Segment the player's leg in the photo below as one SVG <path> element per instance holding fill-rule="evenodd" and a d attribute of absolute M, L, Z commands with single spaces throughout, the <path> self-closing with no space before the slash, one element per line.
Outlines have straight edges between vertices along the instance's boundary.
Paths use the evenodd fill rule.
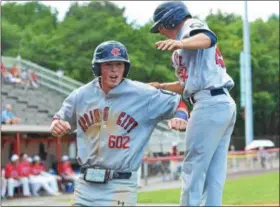
<path fill-rule="evenodd" d="M 96 190 L 93 189 L 93 184 L 90 183 L 85 181 L 81 178 L 79 178 L 76 182 L 74 193 L 74 197 L 72 201 L 71 200 L 71 205 L 74 206 L 93 206 L 92 202 L 92 195 L 96 193 Z M 104 197 L 106 197 L 105 194 Z"/>
<path fill-rule="evenodd" d="M 1 178 L 1 197 L 4 198 L 6 194 L 7 188 L 7 179 L 3 178 Z"/>
<path fill-rule="evenodd" d="M 232 120 L 220 142 L 211 160 L 206 176 L 203 195 L 203 200 L 202 205 L 205 206 L 221 206 L 222 204 L 223 187 L 226 179 L 227 165 L 227 157 L 229 145 L 234 126 L 235 125 L 236 113 L 233 114 Z"/>
<path fill-rule="evenodd" d="M 37 196 L 39 196 L 38 191 L 39 193 L 40 188 L 42 187 L 40 183 L 36 182 L 32 182 L 31 185 L 31 189 L 32 195 Z"/>
<path fill-rule="evenodd" d="M 58 183 L 56 177 L 51 175 L 46 175 L 42 176 L 44 180 L 45 179 L 47 180 L 49 185 L 53 191 L 58 192 L 59 192 Z"/>
<path fill-rule="evenodd" d="M 57 191 L 55 191 L 49 186 L 47 182 L 43 181 L 42 180 L 39 184 L 49 195 L 53 195 L 51 196 L 57 195 Z"/>
<path fill-rule="evenodd" d="M 14 191 L 15 187 L 17 187 L 21 185 L 20 181 L 16 180 L 12 178 L 8 178 L 7 182 L 8 186 L 8 197 L 10 197 L 10 198 L 14 196 Z"/>
<path fill-rule="evenodd" d="M 182 168 L 182 183 L 181 200 L 180 202 L 182 206 L 199 206 L 202 198 L 202 194 L 207 171 L 212 157 L 222 137 L 225 132 L 227 127 L 231 121 L 233 113 L 231 107 L 231 103 L 221 103 L 223 104 L 207 105 L 197 105 L 192 112 L 190 119 L 187 126 L 186 135 L 186 149 L 185 156 Z"/>
<path fill-rule="evenodd" d="M 24 177 L 25 178 L 21 178 L 20 181 L 22 185 L 23 189 L 23 195 L 26 196 L 30 196 L 31 195 L 29 186 L 29 182 L 28 178 Z"/>
<path fill-rule="evenodd" d="M 74 195 L 74 199 L 72 203 L 73 206 L 136 206 L 137 202 L 137 172 L 134 172 L 131 179 L 117 179 L 109 180 L 107 184 L 99 184 L 87 182 L 80 178 L 78 179 L 76 183 Z"/>

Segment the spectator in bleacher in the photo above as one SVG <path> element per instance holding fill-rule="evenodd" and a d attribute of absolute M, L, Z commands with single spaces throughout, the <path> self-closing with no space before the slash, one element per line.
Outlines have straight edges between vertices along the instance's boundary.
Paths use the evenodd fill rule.
<path fill-rule="evenodd" d="M 20 75 L 22 80 L 22 84 L 26 87 L 24 88 L 28 88 L 31 84 L 32 78 L 31 80 L 31 75 L 27 69 L 28 68 L 23 68 L 21 71 Z"/>
<path fill-rule="evenodd" d="M 20 70 L 18 66 L 16 65 L 14 65 L 10 70 L 10 72 L 13 76 L 15 78 L 20 78 Z"/>
<path fill-rule="evenodd" d="M 7 186 L 7 179 L 5 177 L 5 170 L 3 166 L 1 168 L 1 198 L 3 199 L 7 198 L 4 196 L 6 196 Z"/>
<path fill-rule="evenodd" d="M 20 122 L 20 118 L 15 116 L 13 112 L 12 113 L 12 108 L 11 104 L 7 104 L 5 108 L 1 113 L 1 123 L 4 124 L 19 124 Z"/>
<path fill-rule="evenodd" d="M 73 169 L 69 160 L 69 157 L 67 155 L 63 155 L 61 161 L 62 161 L 61 168 L 61 175 L 64 180 L 69 180 L 75 182 L 78 178 L 79 175 L 75 173 Z"/>
<path fill-rule="evenodd" d="M 28 70 L 31 77 L 30 76 L 31 83 L 33 87 L 38 88 L 39 86 L 39 77 L 36 72 L 33 71 L 29 69 L 30 70 Z"/>
<path fill-rule="evenodd" d="M 6 68 L 2 62 L 1 64 L 1 79 L 4 80 L 6 75 L 7 70 L 6 69 Z"/>
<path fill-rule="evenodd" d="M 35 155 L 33 159 L 34 163 L 31 171 L 33 176 L 39 176 L 40 174 L 40 178 L 45 180 L 51 188 L 54 193 L 55 191 L 55 195 L 59 195 L 59 192 L 57 180 L 61 180 L 61 178 L 59 176 L 53 175 L 47 172 L 44 166 L 45 165 L 42 165 L 40 157 L 37 155 Z"/>
<path fill-rule="evenodd" d="M 17 187 L 22 186 L 23 188 L 23 196 L 28 197 L 30 197 L 31 196 L 29 186 L 28 178 L 24 177 L 20 174 L 19 163 L 19 159 L 18 155 L 14 154 L 11 158 L 11 162 L 6 165 L 5 170 L 5 175 L 7 179 L 8 192 L 8 196 L 9 198 L 13 198 L 14 194 L 14 189 Z"/>
<path fill-rule="evenodd" d="M 37 170 L 34 170 L 33 165 L 33 159 L 30 157 L 28 157 L 27 160 L 29 164 L 30 170 L 29 181 L 31 185 L 32 194 L 37 197 L 40 194 L 38 193 L 42 187 L 49 195 L 53 196 L 60 195 L 59 193 L 52 189 L 50 185 L 49 186 L 49 181 L 43 176 L 39 174 Z"/>
<path fill-rule="evenodd" d="M 14 84 L 21 84 L 21 79 L 19 78 L 14 77 L 11 72 L 8 71 L 4 65 L 5 64 L 1 64 L 1 77 L 2 81 L 7 83 Z"/>

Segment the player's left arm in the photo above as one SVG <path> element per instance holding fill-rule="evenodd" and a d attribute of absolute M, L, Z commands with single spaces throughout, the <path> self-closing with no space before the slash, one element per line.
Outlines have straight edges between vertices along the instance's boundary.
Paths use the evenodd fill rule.
<path fill-rule="evenodd" d="M 183 130 L 186 128 L 187 121 L 188 117 L 188 109 L 181 99 L 181 96 L 175 93 L 172 93 L 168 91 L 164 90 L 153 90 L 151 96 L 150 94 L 150 98 L 146 113 L 150 120 L 155 120 L 153 121 L 159 122 L 163 120 L 169 120 L 169 124 L 168 125 L 170 129 Z"/>
<path fill-rule="evenodd" d="M 217 42 L 217 38 L 215 34 L 208 28 L 207 24 L 199 20 L 195 19 L 191 19 L 186 31 L 182 40 L 176 40 L 170 39 L 156 42 L 156 47 L 161 50 L 169 50 L 184 49 L 189 50 L 202 49 L 206 49 L 214 46 Z"/>

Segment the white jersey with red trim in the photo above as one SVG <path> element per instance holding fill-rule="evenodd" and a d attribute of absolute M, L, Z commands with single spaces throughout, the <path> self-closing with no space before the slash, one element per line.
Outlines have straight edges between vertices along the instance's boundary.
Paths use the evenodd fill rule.
<path fill-rule="evenodd" d="M 224 87 L 230 89 L 234 86 L 234 82 L 231 77 L 227 73 L 225 64 L 223 58 L 219 49 L 217 45 L 207 49 L 186 50 L 180 49 L 174 51 L 172 55 L 172 64 L 175 69 L 177 78 L 184 87 L 184 92 L 183 94 L 184 98 L 188 98 L 193 94 L 201 90 L 208 89 L 215 89 Z M 197 19 L 189 19 L 185 21 L 183 26 L 178 33 L 176 39 L 179 40 L 190 37 L 194 33 L 201 31 L 209 31 L 213 33 L 208 27 L 206 23 L 201 21 Z"/>

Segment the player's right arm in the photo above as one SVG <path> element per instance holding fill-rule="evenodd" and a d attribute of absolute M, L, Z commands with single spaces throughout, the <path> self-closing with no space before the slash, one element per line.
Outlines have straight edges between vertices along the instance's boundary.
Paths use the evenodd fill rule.
<path fill-rule="evenodd" d="M 74 90 L 64 101 L 61 108 L 60 109 L 54 116 L 51 125 L 50 129 L 53 136 L 60 137 L 76 129 L 76 102 L 77 90 Z"/>
<path fill-rule="evenodd" d="M 182 94 L 184 90 L 184 87 L 179 83 L 181 82 L 178 81 L 174 82 L 166 83 L 152 82 L 148 84 L 158 89 L 161 89 L 173 92 L 180 94 Z"/>

